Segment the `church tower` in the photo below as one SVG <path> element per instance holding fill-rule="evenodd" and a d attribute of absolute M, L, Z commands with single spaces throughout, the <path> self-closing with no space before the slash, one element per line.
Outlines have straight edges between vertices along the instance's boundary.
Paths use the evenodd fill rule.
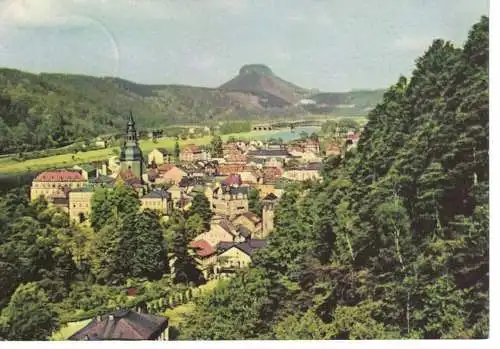
<path fill-rule="evenodd" d="M 142 180 L 142 176 L 145 169 L 143 155 L 138 143 L 137 134 L 135 127 L 135 122 L 132 114 L 130 111 L 129 119 L 127 124 L 127 128 L 124 142 L 121 148 L 120 157 L 120 172 L 125 172 L 130 170 L 136 177 Z"/>

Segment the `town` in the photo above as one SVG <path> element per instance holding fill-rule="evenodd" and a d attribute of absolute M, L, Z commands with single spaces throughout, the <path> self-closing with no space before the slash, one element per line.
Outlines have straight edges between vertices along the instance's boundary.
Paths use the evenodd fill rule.
<path fill-rule="evenodd" d="M 321 180 L 320 170 L 324 156 L 340 155 L 344 147 L 347 151 L 355 146 L 359 138 L 359 130 L 347 129 L 341 144 L 330 142 L 321 157 L 320 143 L 317 137 L 309 137 L 285 144 L 256 141 L 236 141 L 218 144 L 220 149 L 209 151 L 193 144 L 186 146 L 176 155 L 163 148 L 154 149 L 146 155 L 142 153 L 138 139 L 138 132 L 131 112 L 123 138 L 120 155 L 98 164 L 77 165 L 69 169 L 59 169 L 41 172 L 33 181 L 30 192 L 32 201 L 43 196 L 51 205 L 67 213 L 74 223 L 88 225 L 93 194 L 96 188 L 112 188 L 118 185 L 124 185 L 133 188 L 140 199 L 141 208 L 156 211 L 166 221 L 174 210 L 188 211 L 196 194 L 207 197 L 213 214 L 209 229 L 195 237 L 190 244 L 198 259 L 205 278 L 227 276 L 236 270 L 249 265 L 254 251 L 265 246 L 266 238 L 273 230 L 274 209 L 282 194 L 286 183 L 297 181 L 301 182 Z M 256 213 L 249 210 L 249 195 L 252 190 L 256 191 L 262 208 Z"/>

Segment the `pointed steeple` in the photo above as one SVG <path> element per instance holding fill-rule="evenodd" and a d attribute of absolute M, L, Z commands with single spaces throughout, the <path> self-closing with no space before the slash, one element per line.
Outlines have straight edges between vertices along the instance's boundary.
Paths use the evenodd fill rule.
<path fill-rule="evenodd" d="M 130 111 L 129 115 L 129 119 L 127 124 L 126 139 L 128 141 L 136 142 L 137 140 L 137 135 L 135 127 L 135 123 L 132 112 Z"/>

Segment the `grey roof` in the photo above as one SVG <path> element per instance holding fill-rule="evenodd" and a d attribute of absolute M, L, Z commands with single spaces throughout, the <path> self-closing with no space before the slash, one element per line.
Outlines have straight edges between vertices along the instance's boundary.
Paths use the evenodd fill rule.
<path fill-rule="evenodd" d="M 246 186 L 237 186 L 239 187 L 231 186 L 221 186 L 223 187 L 218 187 L 213 190 L 213 193 L 218 194 L 221 190 L 221 193 L 228 193 L 232 195 L 236 195 L 241 194 L 248 195 L 248 190 L 250 189 Z"/>
<path fill-rule="evenodd" d="M 165 156 L 169 154 L 168 150 L 165 148 L 155 148 L 161 153 Z"/>
<path fill-rule="evenodd" d="M 250 237 L 252 233 L 249 229 L 242 225 L 239 225 L 237 228 L 237 230 L 240 234 L 241 235 L 246 238 Z"/>
<path fill-rule="evenodd" d="M 301 165 L 290 168 L 290 170 L 303 170 L 316 171 L 321 169 L 322 164 L 318 162 L 313 162 L 315 163 L 309 163 L 305 165 Z"/>
<path fill-rule="evenodd" d="M 69 337 L 69 340 L 153 340 L 159 337 L 168 326 L 168 319 L 164 317 L 148 314 L 143 314 L 128 310 L 117 310 L 102 317 L 102 319 L 97 318 L 93 320 L 86 326 Z"/>
<path fill-rule="evenodd" d="M 170 197 L 170 193 L 162 189 L 156 189 L 142 197 L 145 198 L 157 198 L 161 199 Z"/>
<path fill-rule="evenodd" d="M 251 151 L 248 152 L 248 156 L 268 157 L 283 156 L 288 157 L 292 156 L 285 150 L 283 149 L 259 149 L 261 150 Z"/>
<path fill-rule="evenodd" d="M 266 240 L 258 239 L 251 239 L 240 243 L 228 242 L 220 242 L 217 245 L 217 249 L 219 253 L 221 253 L 233 247 L 235 247 L 239 249 L 248 255 L 250 255 L 256 250 L 265 247 L 267 242 Z"/>
<path fill-rule="evenodd" d="M 264 200 L 269 201 L 273 201 L 278 199 L 278 198 L 274 193 L 270 193 L 266 195 L 263 199 Z"/>

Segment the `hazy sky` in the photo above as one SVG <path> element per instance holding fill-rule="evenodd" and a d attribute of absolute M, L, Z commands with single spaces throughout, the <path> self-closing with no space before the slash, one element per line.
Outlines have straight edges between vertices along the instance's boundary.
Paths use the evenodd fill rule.
<path fill-rule="evenodd" d="M 63 72 L 105 76 L 117 76 L 138 82 L 166 84 L 177 83 L 206 86 L 217 86 L 234 76 L 242 65 L 250 63 L 262 63 L 267 65 L 279 76 L 300 86 L 331 91 L 341 91 L 356 88 L 372 88 L 385 87 L 394 82 L 400 74 L 407 74 L 411 71 L 414 61 L 436 37 L 441 37 L 462 45 L 471 26 L 484 14 L 488 14 L 488 0 L 219 0 L 0 0 L 0 66 L 27 70 L 33 72 Z"/>

